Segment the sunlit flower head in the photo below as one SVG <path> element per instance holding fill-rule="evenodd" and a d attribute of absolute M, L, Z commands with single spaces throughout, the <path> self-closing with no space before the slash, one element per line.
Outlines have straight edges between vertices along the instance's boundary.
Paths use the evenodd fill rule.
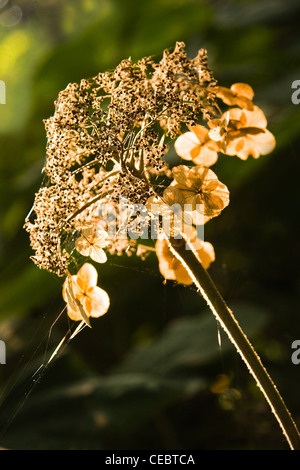
<path fill-rule="evenodd" d="M 96 268 L 89 263 L 85 263 L 79 270 L 77 275 L 68 276 L 64 283 L 63 288 L 63 298 L 67 304 L 67 308 L 68 316 L 73 320 L 77 321 L 86 320 L 90 317 L 99 317 L 103 315 L 107 312 L 110 305 L 110 300 L 106 291 L 97 286 L 98 274 Z"/>
<path fill-rule="evenodd" d="M 234 83 L 230 88 L 222 87 L 218 87 L 216 94 L 218 98 L 222 99 L 225 104 L 232 106 L 238 106 L 249 110 L 253 110 L 253 105 L 252 101 L 254 93 L 253 89 L 248 84 L 242 83 Z"/>
<path fill-rule="evenodd" d="M 252 111 L 238 108 L 233 108 L 225 113 L 221 120 L 213 120 L 208 123 L 212 131 L 216 128 L 220 127 L 220 122 L 223 122 L 223 132 L 219 134 L 219 140 L 222 140 L 224 151 L 227 155 L 235 155 L 245 161 L 251 155 L 255 158 L 268 154 L 274 150 L 276 143 L 275 139 L 272 133 L 266 129 L 267 123 L 266 117 L 261 109 L 256 106 L 254 106 Z"/>
<path fill-rule="evenodd" d="M 107 259 L 106 252 L 102 249 L 107 246 L 109 242 L 109 237 L 107 232 L 96 227 L 87 227 L 82 230 L 81 235 L 75 242 L 75 247 L 79 253 L 85 256 L 89 257 L 96 262 L 101 263 L 105 263 Z"/>
<path fill-rule="evenodd" d="M 164 237 L 159 237 L 156 243 L 155 248 L 159 263 L 159 269 L 164 278 L 170 280 L 176 280 L 179 284 L 189 285 L 193 283 L 193 281 L 185 267 L 182 264 L 174 255 L 169 247 L 168 240 Z M 215 254 L 213 246 L 211 243 L 200 240 L 197 236 L 196 229 L 191 226 L 184 226 L 184 238 L 187 240 L 192 239 L 194 247 L 194 253 L 199 261 L 205 269 L 208 269 L 210 265 L 215 259 Z"/>
<path fill-rule="evenodd" d="M 190 128 L 190 131 L 183 134 L 178 137 L 174 144 L 175 150 L 180 157 L 186 160 L 193 161 L 195 164 L 209 167 L 218 161 L 218 152 L 220 149 L 217 143 L 209 138 L 209 131 L 205 126 L 197 125 Z"/>
<path fill-rule="evenodd" d="M 194 224 L 203 224 L 219 214 L 229 203 L 229 192 L 227 187 L 219 181 L 215 173 L 210 169 L 202 166 L 188 167 L 183 164 L 173 168 L 172 173 L 174 179 L 170 186 L 166 188 L 163 194 L 163 199 L 168 205 L 179 204 L 184 208 L 184 213 L 191 216 Z"/>

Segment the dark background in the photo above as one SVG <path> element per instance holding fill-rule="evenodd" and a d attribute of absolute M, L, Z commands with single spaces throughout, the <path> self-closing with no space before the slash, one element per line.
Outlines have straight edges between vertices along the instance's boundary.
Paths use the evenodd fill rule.
<path fill-rule="evenodd" d="M 46 142 L 43 120 L 53 114 L 56 94 L 68 84 L 115 67 L 124 58 L 138 59 L 146 55 L 161 56 L 163 49 L 173 47 L 176 41 L 184 41 L 192 58 L 202 46 L 208 50 L 209 64 L 221 86 L 228 86 L 236 82 L 246 82 L 255 89 L 255 103 L 263 109 L 277 141 L 276 150 L 270 155 L 244 162 L 235 157 L 223 157 L 214 167 L 219 177 L 230 189 L 231 203 L 222 215 L 206 224 L 205 238 L 215 246 L 216 258 L 210 269 L 210 274 L 250 338 L 283 396 L 296 421 L 300 424 L 299 378 L 300 367 L 291 362 L 292 342 L 300 338 L 299 315 L 299 256 L 300 252 L 299 195 L 300 107 L 291 102 L 292 82 L 300 78 L 299 0 L 202 1 L 198 0 L 81 0 L 5 1 L 0 2 L 0 78 L 6 82 L 6 105 L 0 105 L 0 337 L 7 343 L 6 365 L 0 365 L 0 446 L 12 449 L 209 449 L 287 449 L 287 444 L 267 404 L 241 360 L 194 289 L 163 282 L 154 253 L 143 262 L 135 256 L 130 258 L 110 257 L 99 273 L 99 280 L 111 297 L 111 307 L 108 313 L 74 338 L 47 368 L 43 368 L 54 349 L 71 326 L 65 312 L 59 317 L 64 305 L 61 295 L 62 280 L 37 268 L 30 259 L 31 252 L 28 237 L 22 227 L 41 180 L 40 172 L 44 163 Z"/>

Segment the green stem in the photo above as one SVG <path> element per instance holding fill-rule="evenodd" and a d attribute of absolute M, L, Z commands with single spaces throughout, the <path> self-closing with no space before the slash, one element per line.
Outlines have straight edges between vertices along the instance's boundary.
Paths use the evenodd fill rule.
<path fill-rule="evenodd" d="M 191 249 L 186 249 L 186 243 L 178 243 L 179 239 L 170 238 L 168 240 L 171 251 L 187 270 L 200 292 L 207 302 L 210 308 L 234 345 L 252 374 L 270 406 L 292 450 L 300 450 L 300 435 L 296 425 L 281 396 L 249 340 L 241 328 L 233 314 L 226 304 L 208 273 L 202 266 Z"/>

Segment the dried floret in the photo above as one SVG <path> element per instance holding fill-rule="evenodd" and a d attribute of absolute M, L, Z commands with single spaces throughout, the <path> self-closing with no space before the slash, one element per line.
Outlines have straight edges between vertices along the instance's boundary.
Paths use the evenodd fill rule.
<path fill-rule="evenodd" d="M 271 152 L 275 145 L 274 136 L 266 129 L 267 123 L 264 113 L 252 103 L 254 92 L 248 84 L 237 83 L 228 88 L 218 86 L 207 64 L 207 53 L 202 48 L 193 59 L 187 57 L 184 43 L 177 42 L 173 51 L 165 50 L 161 60 L 156 62 L 149 56 L 134 63 L 130 58 L 122 61 L 114 70 L 99 74 L 91 79 L 69 84 L 57 97 L 54 115 L 45 121 L 47 137 L 47 156 L 43 172 L 43 180 L 25 224 L 34 252 L 32 258 L 39 267 L 65 277 L 63 295 L 70 318 L 84 321 L 89 325 L 89 317 L 103 315 L 109 307 L 109 295 L 97 285 L 97 271 L 91 263 L 84 263 L 75 276 L 70 273 L 82 258 L 73 260 L 76 253 L 102 264 L 107 261 L 107 254 L 118 255 L 135 253 L 144 260 L 151 249 L 137 243 L 138 235 L 152 233 L 155 218 L 155 234 L 164 232 L 164 237 L 157 240 L 156 249 L 161 273 L 167 279 L 175 279 L 184 285 L 192 282 L 187 271 L 170 250 L 166 237 L 184 236 L 179 242 L 189 241 L 200 263 L 207 269 L 215 257 L 212 245 L 196 237 L 194 225 L 202 225 L 220 214 L 229 203 L 229 190 L 209 167 L 217 162 L 220 152 L 246 160 L 250 154 L 256 157 Z M 173 140 L 176 153 L 191 165 L 169 166 L 166 157 Z M 236 106 L 224 112 L 220 112 L 217 97 L 230 106 Z M 124 218 L 120 205 L 120 200 L 125 200 L 130 214 Z M 104 215 L 107 204 L 112 204 L 112 219 Z M 145 216 L 141 207 L 147 211 Z"/>
<path fill-rule="evenodd" d="M 235 155 L 245 161 L 251 155 L 255 158 L 268 154 L 274 150 L 276 143 L 274 135 L 267 129 L 267 120 L 262 110 L 255 105 L 252 111 L 238 108 L 233 108 L 226 112 L 224 116 L 219 120 L 212 120 L 208 123 L 212 130 L 211 137 L 223 143 L 223 151 L 228 155 Z M 218 133 L 214 130 L 218 128 Z"/>
<path fill-rule="evenodd" d="M 220 149 L 220 145 L 210 138 L 208 128 L 198 124 L 195 126 L 191 126 L 189 131 L 179 136 L 175 142 L 174 146 L 177 153 L 182 159 L 193 161 L 196 165 L 211 166 L 216 163 Z"/>
<path fill-rule="evenodd" d="M 99 317 L 103 315 L 108 311 L 110 303 L 109 297 L 106 291 L 97 286 L 98 274 L 94 266 L 89 263 L 85 263 L 79 270 L 77 274 L 72 276 L 68 274 L 63 286 L 63 297 L 67 305 L 68 316 L 75 321 L 83 321 L 89 322 L 89 317 Z"/>
<path fill-rule="evenodd" d="M 216 96 L 222 100 L 226 104 L 232 106 L 238 106 L 249 110 L 253 110 L 253 105 L 252 101 L 254 96 L 254 92 L 251 86 L 245 83 L 235 83 L 229 88 L 218 86 L 216 92 Z"/>
<path fill-rule="evenodd" d="M 105 251 L 102 249 L 109 244 L 109 237 L 107 231 L 101 230 L 94 226 L 91 227 L 85 228 L 81 231 L 81 236 L 77 239 L 75 243 L 75 247 L 79 253 L 85 256 L 89 257 L 94 261 L 100 263 L 104 263 L 108 260 Z"/>
<path fill-rule="evenodd" d="M 224 208 L 229 204 L 229 192 L 227 187 L 219 181 L 217 176 L 211 169 L 201 166 L 195 166 L 190 168 L 184 165 L 180 165 L 174 168 L 172 172 L 174 179 L 170 186 L 165 189 L 163 196 L 164 201 L 170 205 L 178 203 L 184 208 L 186 214 L 191 214 L 192 220 L 194 224 L 202 224 L 219 215 Z"/>

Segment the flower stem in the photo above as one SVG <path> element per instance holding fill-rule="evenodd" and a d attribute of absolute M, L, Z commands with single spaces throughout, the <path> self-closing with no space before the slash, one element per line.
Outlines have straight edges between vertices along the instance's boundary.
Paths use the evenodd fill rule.
<path fill-rule="evenodd" d="M 300 450 L 300 435 L 296 425 L 280 394 L 246 335 L 241 328 L 232 312 L 228 307 L 219 292 L 209 274 L 202 266 L 191 249 L 188 250 L 185 243 L 178 243 L 178 239 L 169 238 L 169 247 L 178 260 L 183 264 L 210 308 L 241 356 L 269 404 L 292 450 Z"/>

